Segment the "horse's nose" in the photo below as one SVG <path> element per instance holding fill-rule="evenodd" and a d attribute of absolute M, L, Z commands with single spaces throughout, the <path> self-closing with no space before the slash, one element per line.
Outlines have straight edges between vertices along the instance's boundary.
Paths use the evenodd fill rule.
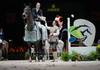
<path fill-rule="evenodd" d="M 22 15 L 25 15 L 25 13 L 22 13 Z"/>
<path fill-rule="evenodd" d="M 24 17 L 25 17 L 25 15 L 21 15 Z"/>
<path fill-rule="evenodd" d="M 22 17 L 25 17 L 25 13 L 24 14 L 23 12 Z"/>

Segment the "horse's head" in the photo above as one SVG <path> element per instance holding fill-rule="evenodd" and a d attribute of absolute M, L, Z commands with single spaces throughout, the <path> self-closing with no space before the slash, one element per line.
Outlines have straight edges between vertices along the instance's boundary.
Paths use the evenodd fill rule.
<path fill-rule="evenodd" d="M 33 21 L 31 9 L 29 5 L 26 5 L 25 7 L 22 15 L 25 23 L 27 24 L 27 30 L 31 31 L 33 28 L 33 24 L 32 26 L 33 22 Z"/>
<path fill-rule="evenodd" d="M 23 19 L 28 19 L 31 13 L 31 10 L 30 6 L 26 5 L 28 6 L 25 6 L 24 10 L 22 15 Z"/>

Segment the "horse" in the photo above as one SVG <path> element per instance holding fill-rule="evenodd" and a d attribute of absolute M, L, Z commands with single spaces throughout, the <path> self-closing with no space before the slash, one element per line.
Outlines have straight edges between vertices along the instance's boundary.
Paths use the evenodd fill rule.
<path fill-rule="evenodd" d="M 49 33 L 49 37 L 45 43 L 45 49 L 46 57 L 47 57 L 49 61 L 50 58 L 49 57 L 50 55 L 48 54 L 52 53 L 54 55 L 52 55 L 54 59 L 54 60 L 58 58 L 61 54 L 63 49 L 64 43 L 61 39 L 58 38 L 60 30 L 59 32 L 59 30 L 58 26 L 55 26 L 51 27 L 47 26 L 47 22 L 45 20 L 45 26 L 46 26 L 49 31 L 50 29 L 50 33 L 51 33 L 55 34 L 54 33 L 57 35 L 53 36 L 55 35 L 50 35 Z M 55 22 L 56 21 L 53 21 L 53 26 Z M 50 51 L 51 48 L 51 53 Z"/>
<path fill-rule="evenodd" d="M 42 36 L 42 32 L 40 31 L 42 31 L 38 24 L 38 22 L 34 21 L 32 15 L 32 11 L 30 7 L 29 6 L 25 6 L 24 11 L 22 15 L 25 23 L 25 30 L 24 41 L 28 43 L 30 56 L 29 58 L 30 62 L 32 60 L 31 57 L 31 49 L 32 45 L 31 44 L 35 45 L 34 46 L 36 59 L 38 58 L 38 60 L 42 59 L 44 55 L 44 51 L 43 53 L 44 48 L 42 46 L 42 41 L 41 43 Z"/>

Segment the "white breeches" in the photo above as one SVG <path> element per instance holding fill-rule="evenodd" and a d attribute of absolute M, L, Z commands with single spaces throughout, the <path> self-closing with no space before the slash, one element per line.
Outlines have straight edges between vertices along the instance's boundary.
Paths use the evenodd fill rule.
<path fill-rule="evenodd" d="M 42 29 L 42 40 L 47 40 L 48 38 L 47 28 L 39 22 L 36 22 L 38 26 Z"/>

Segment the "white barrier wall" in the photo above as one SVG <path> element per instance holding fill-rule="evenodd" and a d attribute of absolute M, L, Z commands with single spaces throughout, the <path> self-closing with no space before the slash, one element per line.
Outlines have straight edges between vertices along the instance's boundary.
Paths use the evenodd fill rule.
<path fill-rule="evenodd" d="M 68 50 L 70 54 L 73 50 L 74 51 L 83 55 L 89 54 L 90 52 L 95 51 L 96 51 L 96 47 L 94 46 L 83 47 L 79 46 L 81 47 L 69 47 Z"/>

